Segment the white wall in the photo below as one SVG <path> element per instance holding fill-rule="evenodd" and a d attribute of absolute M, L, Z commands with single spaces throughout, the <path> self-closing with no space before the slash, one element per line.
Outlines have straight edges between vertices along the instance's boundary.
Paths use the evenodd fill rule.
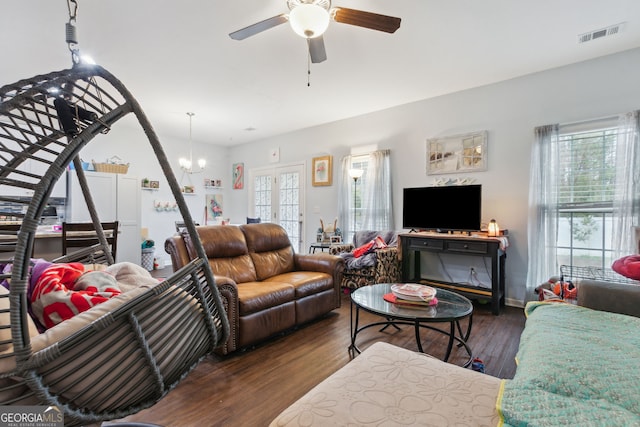
<path fill-rule="evenodd" d="M 207 176 L 223 179 L 224 215 L 234 222 L 244 222 L 248 205 L 247 180 L 243 190 L 231 190 L 231 163 L 244 162 L 246 179 L 249 169 L 305 162 L 307 170 L 305 214 L 306 247 L 313 240 L 321 218 L 330 220 L 336 217 L 338 186 L 336 181 L 340 171 L 340 161 L 352 148 L 372 144 L 381 149 L 391 149 L 396 228 L 401 229 L 402 187 L 431 185 L 436 177 L 426 175 L 426 139 L 482 130 L 488 130 L 488 171 L 446 176 L 472 178 L 483 185 L 483 222 L 495 217 L 503 228 L 509 228 L 510 246 L 508 250 L 506 273 L 508 303 L 517 304 L 524 300 L 527 265 L 527 209 L 530 154 L 534 127 L 545 124 L 577 121 L 620 113 L 640 108 L 640 87 L 637 83 L 637 72 L 640 68 L 640 48 L 626 52 L 465 91 L 409 104 L 228 149 L 194 142 L 194 155 L 208 157 Z M 90 144 L 83 155 L 84 159 L 100 159 L 116 154 L 131 163 L 130 173 L 160 181 L 161 190 L 156 193 L 142 193 L 142 225 L 150 229 L 150 236 L 159 248 L 156 253 L 165 256 L 163 248 L 165 237 L 173 233 L 173 221 L 180 219 L 178 214 L 155 213 L 152 206 L 154 199 L 172 198 L 142 131 L 135 129 L 135 118 L 131 127 L 114 129 L 104 138 L 109 144 Z M 309 165 L 312 158 L 328 154 L 334 157 L 334 184 L 329 187 L 312 187 Z M 159 136 L 170 160 L 175 159 L 174 169 L 178 169 L 177 158 L 187 153 L 186 141 Z M 195 221 L 201 222 L 204 205 L 204 192 L 197 188 L 198 195 L 187 199 Z M 280 161 L 276 164 L 269 163 L 269 150 L 273 148 L 280 148 Z M 195 175 L 194 184 L 201 187 L 203 175 Z M 335 103 L 341 102 L 340 93 L 335 94 Z"/>
<path fill-rule="evenodd" d="M 97 136 L 81 153 L 82 160 L 102 162 L 116 155 L 126 162 L 131 163 L 127 174 L 136 176 L 141 180 L 146 177 L 151 180 L 159 181 L 159 191 L 141 191 L 141 227 L 148 229 L 148 238 L 155 241 L 155 255 L 169 264 L 169 256 L 164 250 L 164 240 L 175 232 L 175 221 L 181 221 L 183 216 L 177 211 L 159 212 L 154 209 L 154 201 L 158 200 L 171 202 L 175 201 L 149 142 L 134 116 L 130 114 L 115 125 L 108 134 Z M 193 141 L 193 159 L 203 157 L 208 161 L 203 173 L 193 174 L 191 178 L 196 190 L 195 195 L 185 195 L 184 197 L 194 221 L 200 224 L 204 223 L 205 192 L 203 182 L 204 178 L 222 179 L 225 189 L 231 181 L 231 168 L 228 164 L 226 148 L 200 143 Z M 188 140 L 159 136 L 161 143 L 179 183 L 182 177 L 178 163 L 179 157 L 189 157 Z"/>
<path fill-rule="evenodd" d="M 637 83 L 637 71 L 640 67 L 640 48 L 631 51 L 436 98 L 399 106 L 394 108 L 288 134 L 230 149 L 229 162 L 245 162 L 245 171 L 267 165 L 268 149 L 280 148 L 280 165 L 304 160 L 307 165 L 306 223 L 305 228 L 307 246 L 315 237 L 320 218 L 332 219 L 336 216 L 338 187 L 335 181 L 340 171 L 340 160 L 354 147 L 371 144 L 391 149 L 394 199 L 394 213 L 397 229 L 401 228 L 402 187 L 431 185 L 437 176 L 426 175 L 426 139 L 488 129 L 488 170 L 483 172 L 447 175 L 447 177 L 470 177 L 483 186 L 483 222 L 495 217 L 503 228 L 509 228 L 510 246 L 508 250 L 506 273 L 508 302 L 516 304 L 525 300 L 525 284 L 527 268 L 527 214 L 530 155 L 534 127 L 545 124 L 577 121 L 620 113 L 640 108 L 640 87 Z M 334 156 L 334 185 L 330 187 L 312 187 L 309 163 L 313 157 L 327 154 Z M 231 218 L 240 220 L 247 214 L 247 192 L 236 190 L 229 194 Z M 340 103 L 340 95 L 336 93 L 335 102 Z"/>

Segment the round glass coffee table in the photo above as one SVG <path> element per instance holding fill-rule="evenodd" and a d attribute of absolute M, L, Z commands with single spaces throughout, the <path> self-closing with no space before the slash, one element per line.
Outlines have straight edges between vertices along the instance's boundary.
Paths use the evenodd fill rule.
<path fill-rule="evenodd" d="M 360 351 L 356 344 L 357 334 L 366 329 L 377 326 L 383 326 L 381 331 L 390 326 L 409 325 L 414 326 L 417 345 L 419 351 L 424 353 L 420 336 L 420 329 L 424 328 L 439 332 L 449 337 L 446 353 L 443 360 L 448 362 L 455 340 L 459 347 L 464 347 L 470 359 L 464 364 L 465 367 L 469 366 L 473 359 L 472 352 L 467 343 L 471 330 L 473 306 L 470 300 L 463 296 L 450 291 L 438 288 L 436 296 L 438 303 L 433 306 L 418 307 L 414 306 L 409 307 L 389 302 L 384 299 L 384 295 L 392 293 L 390 283 L 385 283 L 360 287 L 351 294 L 351 343 L 348 350 L 352 353 Z M 359 317 L 360 309 L 384 318 L 386 320 L 359 326 Z M 463 333 L 460 321 L 469 317 L 467 329 Z M 436 323 L 449 323 L 449 328 L 445 330 L 432 325 Z"/>

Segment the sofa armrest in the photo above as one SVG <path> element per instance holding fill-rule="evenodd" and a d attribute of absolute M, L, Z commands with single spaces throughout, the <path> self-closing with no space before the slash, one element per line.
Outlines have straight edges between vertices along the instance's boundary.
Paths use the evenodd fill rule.
<path fill-rule="evenodd" d="M 620 284 L 594 280 L 582 280 L 577 282 L 578 290 L 578 305 L 593 309 L 610 312 L 623 314 L 640 317 L 640 286 L 628 284 Z"/>
<path fill-rule="evenodd" d="M 342 278 L 345 267 L 345 262 L 341 257 L 325 253 L 319 253 L 315 254 L 294 254 L 294 261 L 295 269 L 299 271 L 313 271 L 326 273 L 332 276 L 334 287 L 336 291 L 336 307 L 340 307 L 341 303 L 341 296 L 340 294 Z"/>
<path fill-rule="evenodd" d="M 325 253 L 318 253 L 314 254 L 294 254 L 294 261 L 295 269 L 299 271 L 312 271 L 323 272 L 328 274 L 332 274 L 339 269 L 344 270 L 344 261 L 341 257 Z"/>
<path fill-rule="evenodd" d="M 400 270 L 400 266 L 398 254 L 399 253 L 398 248 L 394 246 L 395 247 L 388 247 L 376 250 L 376 263 L 374 281 L 376 283 L 395 283 L 400 281 L 401 277 Z"/>
<path fill-rule="evenodd" d="M 350 252 L 354 249 L 354 248 L 353 244 L 344 243 L 342 244 L 332 244 L 329 248 L 329 253 L 333 255 L 337 255 L 341 253 Z"/>
<path fill-rule="evenodd" d="M 169 254 L 171 259 L 173 270 L 174 272 L 181 268 L 185 265 L 188 264 L 191 260 L 188 253 L 185 242 L 182 236 L 177 233 L 170 237 L 165 240 L 165 252 Z"/>
<path fill-rule="evenodd" d="M 239 309 L 238 288 L 236 282 L 232 279 L 226 276 L 214 275 L 214 279 L 219 292 L 229 321 L 230 331 L 229 338 L 226 343 L 216 349 L 215 353 L 225 355 L 238 349 L 239 321 Z"/>
<path fill-rule="evenodd" d="M 384 259 L 392 259 L 396 261 L 397 263 L 398 257 L 398 248 L 394 246 L 389 246 L 389 247 L 378 249 L 375 250 L 377 260 Z"/>

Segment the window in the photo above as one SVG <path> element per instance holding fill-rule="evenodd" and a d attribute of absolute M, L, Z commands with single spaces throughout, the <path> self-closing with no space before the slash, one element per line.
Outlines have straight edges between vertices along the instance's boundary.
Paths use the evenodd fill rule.
<path fill-rule="evenodd" d="M 558 214 L 557 265 L 566 265 L 606 268 L 612 264 L 612 219 L 616 180 L 616 149 L 617 129 L 614 127 L 563 133 L 562 126 L 559 130 L 558 144 L 559 166 L 557 187 L 558 195 Z"/>
<path fill-rule="evenodd" d="M 551 276 L 559 274 L 560 265 L 568 265 L 609 270 L 613 260 L 636 251 L 635 231 L 640 221 L 640 168 L 639 115 L 637 110 L 617 117 L 570 125 L 546 125 L 535 129 L 536 138 L 533 146 L 530 181 L 528 233 L 529 265 L 527 276 L 527 286 L 530 298 L 534 288 Z"/>
<path fill-rule="evenodd" d="M 350 206 L 350 217 L 349 230 L 362 230 L 363 218 L 363 196 L 367 183 L 366 173 L 369 162 L 369 155 L 362 156 L 351 156 L 350 169 L 363 170 L 362 176 L 357 181 L 353 183 L 353 194 Z"/>

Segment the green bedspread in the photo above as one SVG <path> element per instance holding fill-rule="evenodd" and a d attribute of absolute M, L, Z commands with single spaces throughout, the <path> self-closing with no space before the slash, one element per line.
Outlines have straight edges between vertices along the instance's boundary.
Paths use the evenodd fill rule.
<path fill-rule="evenodd" d="M 504 380 L 497 404 L 504 426 L 640 426 L 640 318 L 603 312 L 568 304 L 530 302 L 526 307 L 527 320 L 517 355 L 518 368 L 513 380 Z"/>

